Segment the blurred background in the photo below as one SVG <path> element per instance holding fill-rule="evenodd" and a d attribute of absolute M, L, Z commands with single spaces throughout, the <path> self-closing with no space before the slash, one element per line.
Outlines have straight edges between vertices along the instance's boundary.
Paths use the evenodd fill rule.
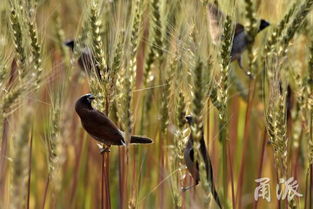
<path fill-rule="evenodd" d="M 0 146 L 0 208 L 147 208 L 219 208 L 212 195 L 211 186 L 213 181 L 223 208 L 251 209 L 262 208 L 313 208 L 313 97 L 313 52 L 311 0 L 276 1 L 264 0 L 201 1 L 195 0 L 82 0 L 52 1 L 47 0 L 11 1 L 2 0 L 0 4 Z M 153 144 L 122 147 L 112 146 L 110 153 L 101 154 L 95 140 L 90 137 L 82 127 L 74 107 L 76 101 L 81 95 L 92 92 L 96 97 L 94 107 L 104 112 L 127 134 L 144 135 L 154 140 Z M 213 179 L 207 179 L 201 168 L 202 158 L 195 157 L 200 163 L 200 184 L 184 192 L 181 188 L 195 185 L 194 180 L 187 169 L 183 157 L 184 148 L 189 137 L 203 134 L 212 165 Z M 243 24 L 250 43 L 242 54 L 241 68 L 238 61 L 230 62 L 230 52 L 236 23 Z M 286 179 L 295 178 L 301 198 L 296 195 L 292 200 L 277 200 L 276 189 L 280 178 Z M 260 197 L 255 202 L 255 193 L 259 184 L 254 180 L 269 177 L 270 201 Z M 225 16 L 217 22 L 218 28 L 210 28 L 209 8 L 214 3 Z M 89 73 L 77 63 L 79 58 L 86 51 L 94 59 Z M 257 34 L 260 18 L 268 21 L 271 25 Z M 191 129 L 183 118 L 191 114 L 196 120 Z M 63 43 L 75 39 L 75 45 L 73 51 Z M 217 42 L 213 41 L 212 34 L 218 31 L 222 34 Z M 95 75 L 98 68 L 101 72 L 102 80 Z M 252 73 L 251 78 L 245 74 L 246 70 Z M 282 192 L 288 191 L 283 185 Z"/>

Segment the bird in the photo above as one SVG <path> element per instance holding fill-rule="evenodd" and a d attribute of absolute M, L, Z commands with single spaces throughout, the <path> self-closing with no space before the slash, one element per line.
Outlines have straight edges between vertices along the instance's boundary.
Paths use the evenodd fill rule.
<path fill-rule="evenodd" d="M 240 66 L 242 67 L 241 62 L 241 56 L 243 52 L 247 49 L 248 45 L 252 44 L 253 43 L 249 40 L 248 35 L 245 30 L 244 26 L 239 23 L 237 23 L 235 27 L 235 32 L 234 34 L 232 47 L 231 52 L 231 61 L 233 61 L 237 60 Z M 261 18 L 258 30 L 258 34 L 260 32 L 270 25 L 266 20 L 262 19 Z"/>
<path fill-rule="evenodd" d="M 249 38 L 244 26 L 240 23 L 236 23 L 235 26 L 235 32 L 234 32 L 232 45 L 230 57 L 232 62 L 234 61 L 238 61 L 239 66 L 243 69 L 241 59 L 242 54 L 252 42 Z M 221 37 L 222 33 L 222 28 L 220 27 L 220 23 L 224 18 L 225 20 L 225 15 L 219 10 L 215 4 L 210 3 L 209 2 L 208 7 L 209 26 L 211 38 L 214 44 L 216 44 Z M 259 33 L 270 25 L 270 23 L 264 19 L 260 19 L 259 22 L 259 27 L 257 32 Z"/>
<path fill-rule="evenodd" d="M 91 75 L 95 72 L 98 79 L 101 80 L 101 76 L 100 69 L 96 64 L 96 61 L 92 53 L 92 51 L 90 48 L 86 47 L 87 48 L 83 48 L 80 52 L 80 55 L 77 61 L 81 70 L 89 75 Z M 65 45 L 66 46 L 70 48 L 73 53 L 75 46 L 75 41 L 73 40 L 69 40 L 64 43 Z"/>
<path fill-rule="evenodd" d="M 200 181 L 199 164 L 197 161 L 195 163 L 194 154 L 194 148 L 193 146 L 194 140 L 191 132 L 189 136 L 184 152 L 184 160 L 187 168 L 195 182 L 195 185 L 183 188 L 183 192 L 199 184 Z M 200 141 L 200 154 L 204 161 L 206 173 L 207 180 L 211 183 L 210 187 L 213 197 L 215 201 L 219 207 L 221 209 L 222 207 L 219 197 L 214 184 L 213 175 L 213 170 L 210 158 L 207 152 L 203 134 L 202 135 Z M 190 127 L 191 127 L 194 121 L 193 122 L 192 116 L 188 115 L 187 117 L 186 115 L 186 120 Z"/>
<path fill-rule="evenodd" d="M 125 133 L 118 128 L 105 114 L 97 110 L 92 107 L 92 101 L 96 98 L 92 94 L 88 93 L 80 97 L 76 102 L 75 106 L 75 110 L 79 117 L 81 121 L 83 127 L 91 137 L 105 145 L 105 148 L 101 148 L 100 151 L 101 153 L 106 152 L 110 152 L 110 146 L 113 145 L 121 146 L 126 145 Z M 131 136 L 130 143 L 147 144 L 152 143 L 152 140 L 150 138 L 139 136 Z"/>

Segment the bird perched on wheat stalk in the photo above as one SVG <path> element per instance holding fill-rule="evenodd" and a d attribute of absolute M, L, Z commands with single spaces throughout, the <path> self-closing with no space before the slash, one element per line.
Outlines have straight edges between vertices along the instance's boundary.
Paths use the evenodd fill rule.
<path fill-rule="evenodd" d="M 83 127 L 91 137 L 105 145 L 105 147 L 100 149 L 101 152 L 110 152 L 110 145 L 118 145 L 116 146 L 126 145 L 125 133 L 118 128 L 105 114 L 97 110 L 92 107 L 92 101 L 96 98 L 91 94 L 87 94 L 80 97 L 76 102 L 75 109 L 81 121 Z M 130 143 L 147 144 L 152 143 L 152 140 L 150 138 L 139 136 L 130 136 Z"/>

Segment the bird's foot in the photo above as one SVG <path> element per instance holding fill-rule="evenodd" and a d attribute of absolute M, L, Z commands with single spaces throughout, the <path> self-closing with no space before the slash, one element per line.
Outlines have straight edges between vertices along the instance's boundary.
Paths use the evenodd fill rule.
<path fill-rule="evenodd" d="M 106 152 L 110 152 L 110 145 L 100 144 L 98 144 L 99 149 L 100 153 L 100 154 L 104 154 Z"/>
<path fill-rule="evenodd" d="M 108 147 L 104 147 L 106 148 L 101 148 L 100 151 L 101 154 L 104 154 L 106 152 L 110 152 L 110 148 Z"/>
<path fill-rule="evenodd" d="M 185 192 L 196 186 L 198 184 L 195 184 L 190 186 L 184 187 L 182 187 L 181 190 L 183 192 Z"/>
<path fill-rule="evenodd" d="M 244 70 L 246 75 L 250 78 L 248 79 L 254 79 L 254 77 L 252 73 L 251 72 L 251 71 Z"/>
<path fill-rule="evenodd" d="M 240 69 L 242 69 L 246 75 L 247 77 L 248 75 L 249 79 L 253 79 L 254 77 L 251 71 L 244 69 L 242 62 L 241 56 L 237 59 Z"/>
<path fill-rule="evenodd" d="M 251 71 L 244 69 L 241 65 L 241 68 L 249 79 L 254 79 L 254 77 Z"/>

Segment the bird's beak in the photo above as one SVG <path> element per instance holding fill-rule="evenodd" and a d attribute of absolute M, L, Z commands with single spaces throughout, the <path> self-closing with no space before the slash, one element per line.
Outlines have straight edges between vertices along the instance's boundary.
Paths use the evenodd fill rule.
<path fill-rule="evenodd" d="M 90 95 L 89 98 L 90 100 L 94 100 L 96 98 L 92 95 Z"/>

